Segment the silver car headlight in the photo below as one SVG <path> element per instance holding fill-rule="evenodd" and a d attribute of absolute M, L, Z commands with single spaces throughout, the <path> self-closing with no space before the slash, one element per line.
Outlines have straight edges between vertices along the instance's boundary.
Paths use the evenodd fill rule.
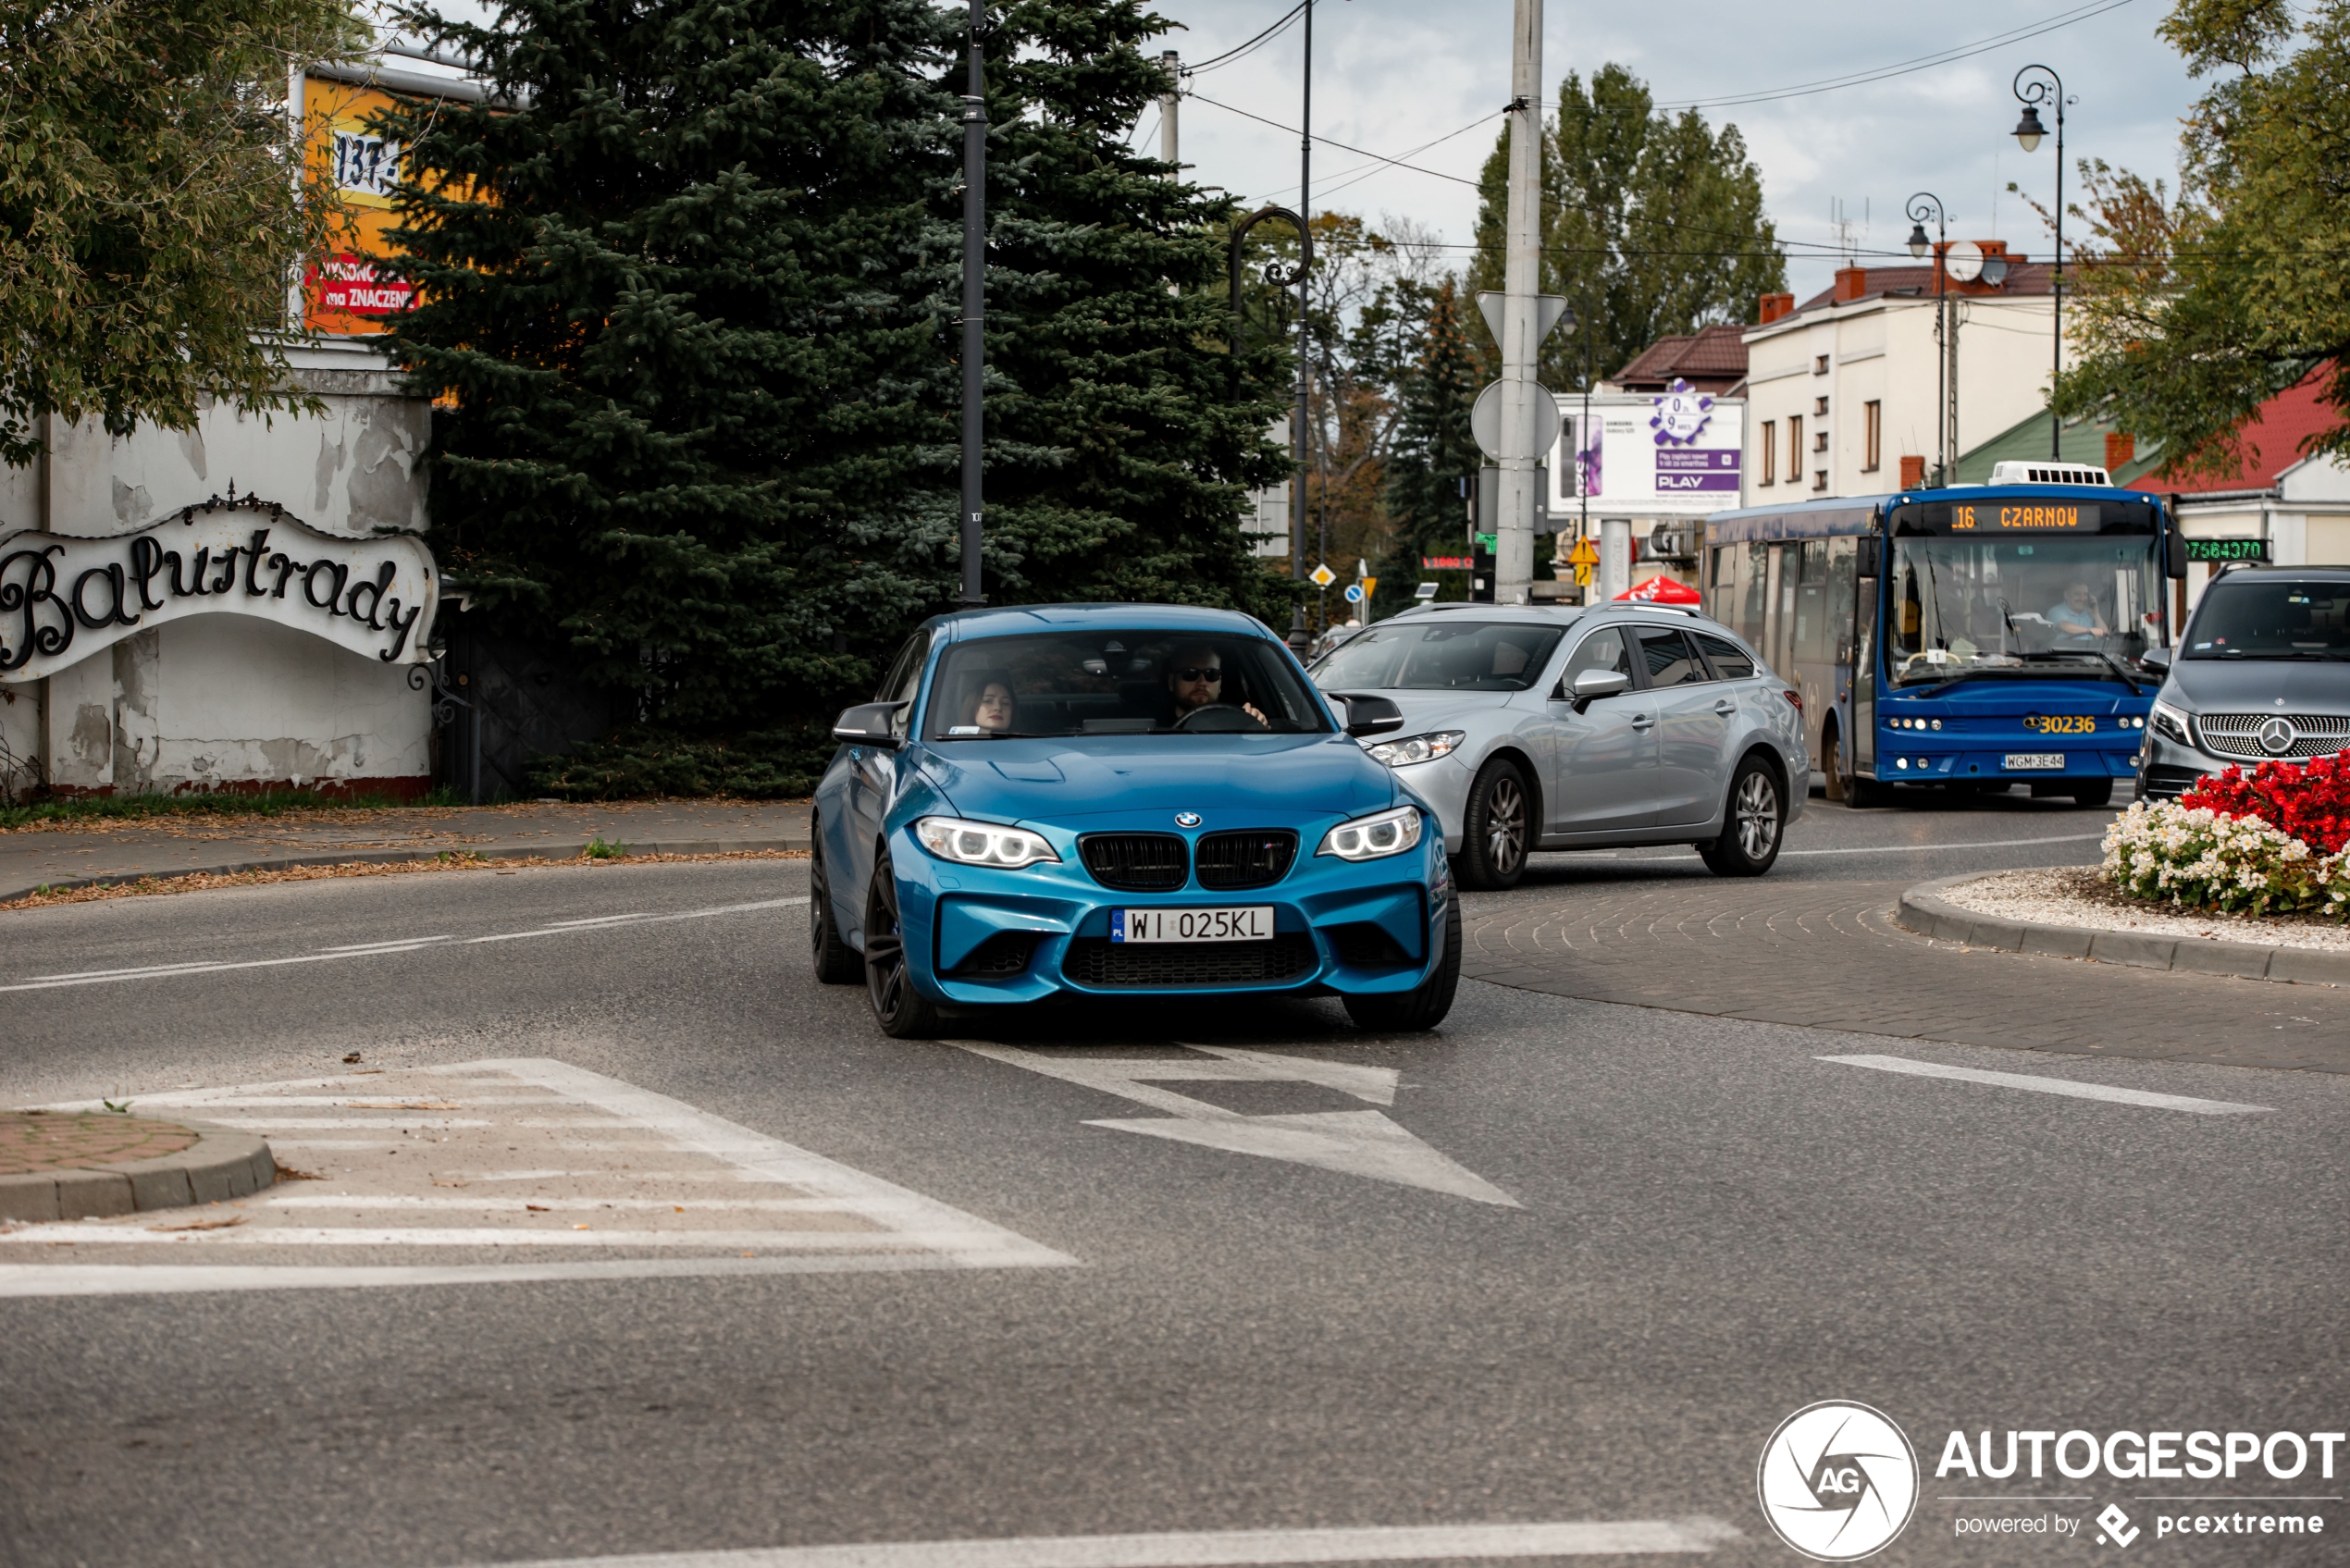
<path fill-rule="evenodd" d="M 1004 869 L 1015 869 L 1041 862 L 1058 862 L 1059 857 L 1041 835 L 1027 830 L 998 824 L 940 817 L 917 819 L 911 829 L 920 843 L 934 856 L 959 863 Z"/>
<path fill-rule="evenodd" d="M 1432 760 L 1449 755 L 1466 740 L 1466 732 L 1441 731 L 1379 742 L 1364 747 L 1368 756 L 1391 767 L 1408 765 Z"/>
<path fill-rule="evenodd" d="M 1404 806 L 1350 821 L 1330 830 L 1316 854 L 1331 855 L 1349 861 L 1360 861 L 1397 855 L 1412 848 L 1420 842 L 1423 830 L 1421 811 L 1417 806 Z"/>
<path fill-rule="evenodd" d="M 2151 716 L 2153 726 L 2158 733 L 2181 745 L 2194 745 L 2190 735 L 2188 716 L 2183 710 L 2157 698 L 2151 705 Z"/>

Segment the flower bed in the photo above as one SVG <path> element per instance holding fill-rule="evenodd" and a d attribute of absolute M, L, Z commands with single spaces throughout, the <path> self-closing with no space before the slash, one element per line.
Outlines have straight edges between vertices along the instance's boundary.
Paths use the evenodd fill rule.
<path fill-rule="evenodd" d="M 2265 762 L 2248 775 L 2233 766 L 2172 802 L 2134 804 L 2109 829 L 2104 840 L 2106 880 L 2128 895 L 2176 907 L 2246 915 L 2307 914 L 2350 921 L 2350 755 L 2339 755 L 2303 764 Z"/>

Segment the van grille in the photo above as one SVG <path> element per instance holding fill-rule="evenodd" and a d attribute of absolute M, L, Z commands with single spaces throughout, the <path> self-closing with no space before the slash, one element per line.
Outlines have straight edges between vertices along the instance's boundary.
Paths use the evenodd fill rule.
<path fill-rule="evenodd" d="M 1183 886 L 1188 875 L 1187 845 L 1179 835 L 1148 833 L 1101 833 L 1082 836 L 1079 846 L 1084 864 L 1095 880 L 1105 886 L 1126 891 L 1169 891 Z"/>
<path fill-rule="evenodd" d="M 1250 832 L 1228 832 L 1207 834 L 1198 841 L 1195 858 L 1196 873 L 1201 887 L 1217 890 L 1236 890 L 1266 886 L 1281 879 L 1294 858 L 1298 835 L 1285 829 Z"/>
<path fill-rule="evenodd" d="M 2350 717 L 2335 715 L 2289 714 L 2248 712 L 2203 714 L 2196 719 L 2207 750 L 2217 756 L 2242 760 L 2302 759 L 2331 754 L 2350 747 Z M 2259 738 L 2260 728 L 2271 720 L 2281 718 L 2292 724 L 2293 737 L 2286 750 L 2272 752 L 2264 748 Z"/>

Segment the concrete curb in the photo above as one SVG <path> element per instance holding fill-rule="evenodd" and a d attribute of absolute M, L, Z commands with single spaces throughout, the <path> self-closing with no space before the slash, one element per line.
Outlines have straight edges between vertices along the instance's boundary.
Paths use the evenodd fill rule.
<path fill-rule="evenodd" d="M 2126 966 L 2283 982 L 2350 986 L 2350 953 L 2092 928 L 2044 925 L 2003 920 L 1960 907 L 1938 896 L 1944 889 L 1999 873 L 1972 872 L 1928 881 L 1903 892 L 1897 913 L 1899 924 L 1920 934 L 1981 947 L 2085 959 Z"/>
<path fill-rule="evenodd" d="M 0 1178 L 0 1220 L 43 1221 L 111 1216 L 242 1197 L 271 1187 L 278 1170 L 267 1143 L 260 1136 L 194 1121 L 176 1120 L 170 1124 L 198 1131 L 198 1142 L 177 1153 L 139 1161 Z"/>
<path fill-rule="evenodd" d="M 445 854 L 477 854 L 489 858 L 538 859 L 560 862 L 580 859 L 588 840 L 575 846 L 469 846 L 460 851 L 439 847 L 410 850 L 302 853 L 228 862 L 212 866 L 188 867 L 43 881 L 11 890 L 0 890 L 0 904 L 43 892 L 68 892 L 88 887 L 122 885 L 146 880 L 167 882 L 190 876 L 216 875 L 344 864 L 398 864 L 437 859 Z M 809 838 L 789 838 L 625 843 L 626 858 L 653 854 L 705 855 L 747 852 L 809 852 Z"/>

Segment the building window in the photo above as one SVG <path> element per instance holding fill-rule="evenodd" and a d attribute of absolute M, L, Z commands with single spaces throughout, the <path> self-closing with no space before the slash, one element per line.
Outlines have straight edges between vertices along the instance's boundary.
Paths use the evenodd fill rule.
<path fill-rule="evenodd" d="M 1812 489 L 1815 492 L 1824 492 L 1828 488 L 1828 471 L 1824 469 L 1814 471 Z"/>
<path fill-rule="evenodd" d="M 1827 396 L 1822 395 L 1815 399 L 1815 415 L 1823 416 L 1827 415 L 1829 401 Z"/>
<path fill-rule="evenodd" d="M 1791 482 L 1798 480 L 1802 471 L 1803 458 L 1803 417 L 1800 416 L 1789 416 L 1787 451 Z"/>
<path fill-rule="evenodd" d="M 1775 421 L 1766 421 L 1762 423 L 1760 446 L 1761 466 L 1760 484 L 1763 486 L 1774 485 L 1775 481 L 1777 426 Z"/>
<path fill-rule="evenodd" d="M 1814 452 L 1826 452 L 1829 449 L 1829 432 L 1824 429 L 1816 433 L 1814 437 L 1813 449 Z"/>
<path fill-rule="evenodd" d="M 1813 374 L 1818 375 L 1828 375 L 1830 364 L 1830 356 L 1826 354 L 1815 355 Z"/>
<path fill-rule="evenodd" d="M 1879 469 L 1881 461 L 1882 406 L 1879 401 L 1870 401 L 1863 404 L 1864 425 L 1863 439 L 1864 452 L 1863 472 L 1874 472 Z"/>

